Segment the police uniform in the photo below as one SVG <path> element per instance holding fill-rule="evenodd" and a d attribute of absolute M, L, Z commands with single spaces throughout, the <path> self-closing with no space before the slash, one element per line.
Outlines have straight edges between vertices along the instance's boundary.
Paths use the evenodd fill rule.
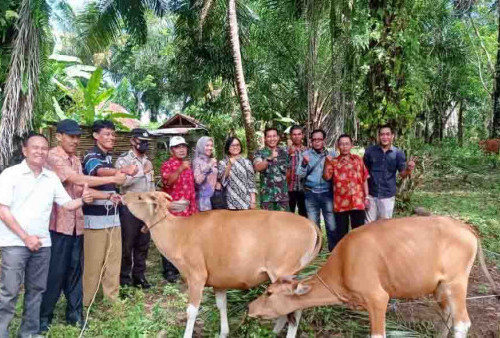
<path fill-rule="evenodd" d="M 133 215 L 125 205 L 120 205 L 120 218 L 122 229 L 122 258 L 120 280 L 120 285 L 129 285 L 140 286 L 144 288 L 151 287 L 145 278 L 145 272 L 147 255 L 150 243 L 150 234 L 141 232 L 144 223 Z M 136 176 L 128 176 L 121 188 L 121 193 L 124 194 L 128 192 L 145 192 L 154 190 L 153 173 L 152 169 L 147 173 L 143 172 L 148 168 L 152 168 L 151 161 L 147 158 L 145 154 L 138 156 L 132 149 L 120 155 L 115 164 L 116 168 L 120 168 L 131 165 L 136 165 L 138 169 Z M 132 130 L 132 137 L 139 140 L 145 149 L 143 142 L 148 140 L 149 134 L 143 129 L 136 129 Z"/>

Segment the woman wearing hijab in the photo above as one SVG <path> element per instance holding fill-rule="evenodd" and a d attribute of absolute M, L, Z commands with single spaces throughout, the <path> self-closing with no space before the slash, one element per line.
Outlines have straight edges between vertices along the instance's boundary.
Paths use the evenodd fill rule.
<path fill-rule="evenodd" d="M 196 199 L 199 211 L 205 211 L 212 210 L 212 207 L 210 199 L 214 193 L 214 190 L 217 179 L 217 162 L 213 155 L 213 139 L 207 136 L 203 136 L 198 140 L 193 161 L 193 167 L 195 183 Z"/>
<path fill-rule="evenodd" d="M 225 147 L 226 158 L 219 162 L 219 181 L 226 191 L 226 200 L 228 209 L 238 210 L 249 209 L 255 209 L 256 197 L 256 187 L 254 179 L 254 170 L 251 162 L 247 159 L 241 156 L 242 150 L 241 141 L 236 137 L 229 137 L 226 142 Z"/>

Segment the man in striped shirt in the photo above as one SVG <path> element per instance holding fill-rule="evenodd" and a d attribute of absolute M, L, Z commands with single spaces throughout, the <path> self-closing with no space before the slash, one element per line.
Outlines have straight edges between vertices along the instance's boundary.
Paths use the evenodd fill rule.
<path fill-rule="evenodd" d="M 119 291 L 122 248 L 120 220 L 116 206 L 120 201 L 120 196 L 116 192 L 116 184 L 104 184 L 93 188 L 107 195 L 107 199 L 97 200 L 83 207 L 84 219 L 84 263 L 83 286 L 83 304 L 88 307 L 99 287 L 99 281 L 101 280 L 104 297 L 112 301 L 116 300 Z M 87 152 L 83 160 L 83 174 L 93 176 L 113 176 L 119 171 L 127 175 L 133 176 L 138 172 L 135 165 L 115 169 L 112 163 L 111 152 L 115 143 L 115 125 L 110 121 L 99 120 L 94 122 L 92 129 L 95 146 Z"/>

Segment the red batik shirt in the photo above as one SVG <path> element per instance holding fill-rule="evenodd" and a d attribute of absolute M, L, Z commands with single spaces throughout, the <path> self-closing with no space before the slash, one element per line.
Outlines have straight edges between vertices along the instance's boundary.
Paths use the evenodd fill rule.
<path fill-rule="evenodd" d="M 343 212 L 353 210 L 364 210 L 365 208 L 364 202 L 365 198 L 364 186 L 364 182 L 368 179 L 369 175 L 368 171 L 361 157 L 353 154 L 345 156 L 340 155 L 334 158 L 331 163 L 333 168 L 334 202 L 334 212 Z"/>
<path fill-rule="evenodd" d="M 189 207 L 185 210 L 181 212 L 172 212 L 170 213 L 176 216 L 189 216 L 197 212 L 194 183 L 194 175 L 191 168 L 183 170 L 179 176 L 176 182 L 171 185 L 167 185 L 166 180 L 168 175 L 172 174 L 179 168 L 182 163 L 182 160 L 172 157 L 168 161 L 164 162 L 161 168 L 161 172 L 163 183 L 163 191 L 170 195 L 174 201 L 185 199 L 190 201 Z"/>

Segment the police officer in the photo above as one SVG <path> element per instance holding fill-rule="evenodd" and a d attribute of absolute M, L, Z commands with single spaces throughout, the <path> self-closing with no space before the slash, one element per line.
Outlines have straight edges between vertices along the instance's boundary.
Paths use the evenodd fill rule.
<path fill-rule="evenodd" d="M 151 286 L 145 278 L 146 259 L 150 243 L 150 234 L 141 232 L 144 223 L 133 215 L 125 205 L 120 205 L 120 218 L 122 229 L 122 259 L 120 279 L 120 285 L 131 285 L 147 289 Z M 146 153 L 149 147 L 150 135 L 145 129 L 137 128 L 132 130 L 131 145 L 131 149 L 127 152 L 122 154 L 116 161 L 116 167 L 120 168 L 128 166 L 136 166 L 137 170 L 135 176 L 128 176 L 121 188 L 121 193 L 124 194 L 128 192 L 145 192 L 154 190 L 153 176 L 154 178 L 153 166 L 150 160 L 147 158 Z"/>

